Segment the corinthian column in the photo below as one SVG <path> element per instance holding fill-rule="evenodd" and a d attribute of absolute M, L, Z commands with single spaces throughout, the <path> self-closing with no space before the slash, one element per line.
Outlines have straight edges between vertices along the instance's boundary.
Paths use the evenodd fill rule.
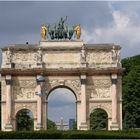
<path fill-rule="evenodd" d="M 112 74 L 111 79 L 112 77 L 112 85 L 111 89 L 112 99 L 112 121 L 111 130 L 118 130 L 119 129 L 117 117 L 118 113 L 117 115 L 118 110 L 117 112 L 118 108 L 117 110 L 117 101 L 118 103 L 117 94 L 117 74 Z"/>
<path fill-rule="evenodd" d="M 36 129 L 39 130 L 43 129 L 42 128 L 42 88 L 41 88 L 44 81 L 44 77 L 40 75 L 38 75 L 37 78 L 37 94 L 36 92 L 37 98 L 37 125 Z"/>
<path fill-rule="evenodd" d="M 81 120 L 80 118 L 81 121 L 80 130 L 87 130 L 88 129 L 87 125 L 86 114 L 86 75 L 81 75 L 81 110 L 80 108 L 81 112 Z"/>
<path fill-rule="evenodd" d="M 12 102 L 11 96 L 12 98 L 12 88 L 11 90 L 12 86 L 11 88 L 12 84 L 12 79 L 11 75 L 6 75 L 6 123 L 5 127 L 6 131 L 12 131 L 13 128 L 12 123 L 11 116 L 12 118 L 11 114 Z"/>

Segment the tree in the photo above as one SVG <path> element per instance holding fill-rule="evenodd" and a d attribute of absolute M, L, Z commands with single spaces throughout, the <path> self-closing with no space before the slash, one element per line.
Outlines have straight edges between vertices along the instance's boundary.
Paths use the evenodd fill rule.
<path fill-rule="evenodd" d="M 140 127 L 140 65 L 136 65 L 138 66 L 134 66 L 123 79 L 123 108 L 124 124 L 124 128 L 128 129 L 129 128 L 136 128 Z"/>
<path fill-rule="evenodd" d="M 34 124 L 33 121 L 33 117 L 31 115 L 31 111 L 27 110 L 28 109 L 24 109 L 20 111 L 19 111 L 16 117 L 17 123 L 17 130 L 24 131 L 29 130 L 33 130 L 34 125 L 32 124 Z"/>
<path fill-rule="evenodd" d="M 56 124 L 54 123 L 56 122 L 54 122 L 49 119 L 47 119 L 47 129 L 50 130 L 56 130 L 57 128 Z"/>
<path fill-rule="evenodd" d="M 92 130 L 97 129 L 95 130 L 107 129 L 107 126 L 108 118 L 107 114 L 104 110 L 100 109 L 95 109 L 95 111 L 90 114 L 90 129 Z"/>

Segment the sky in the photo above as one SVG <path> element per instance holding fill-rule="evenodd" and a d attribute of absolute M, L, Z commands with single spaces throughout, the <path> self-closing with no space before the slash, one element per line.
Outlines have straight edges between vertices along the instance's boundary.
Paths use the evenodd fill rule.
<path fill-rule="evenodd" d="M 83 1 L 29 1 L 31 2 L 25 1 L 14 1 L 16 2 L 8 1 L 0 1 L 0 46 L 1 48 L 7 45 L 12 44 L 25 44 L 27 41 L 30 44 L 38 44 L 41 38 L 40 35 L 40 28 L 43 23 L 47 25 L 49 24 L 53 24 L 59 21 L 60 17 L 64 18 L 68 15 L 67 23 L 70 25 L 80 24 L 82 29 L 82 34 L 81 39 L 86 43 L 94 44 L 107 43 L 114 43 L 120 45 L 122 48 L 121 54 L 122 58 L 124 58 L 140 54 L 140 1 L 87 1 L 89 2 Z M 58 120 L 60 116 L 51 114 L 51 112 L 54 112 L 59 109 L 64 111 L 73 109 L 70 114 L 71 118 L 74 113 L 75 113 L 74 104 L 73 94 L 68 91 L 63 90 L 59 90 L 54 92 L 58 94 L 54 97 L 55 94 L 50 95 L 50 115 L 54 120 Z M 58 93 L 64 95 L 64 100 L 59 100 Z M 68 118 L 65 114 L 61 115 L 66 119 Z M 59 101 L 59 107 L 57 105 Z"/>

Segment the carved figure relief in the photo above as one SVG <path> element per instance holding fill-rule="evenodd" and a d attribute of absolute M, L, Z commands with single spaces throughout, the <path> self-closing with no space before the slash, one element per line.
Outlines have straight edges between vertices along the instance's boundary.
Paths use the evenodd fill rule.
<path fill-rule="evenodd" d="M 88 88 L 88 92 L 90 93 L 90 98 L 110 98 L 111 94 L 111 80 L 107 79 L 94 79 L 93 84 L 92 85 L 88 85 L 87 90 Z"/>
<path fill-rule="evenodd" d="M 27 52 L 19 51 L 14 53 L 13 54 L 13 58 L 12 58 L 14 63 L 23 63 L 23 62 L 32 64 L 36 62 L 35 57 L 35 53 L 33 52 Z"/>
<path fill-rule="evenodd" d="M 81 63 L 85 63 L 86 61 L 86 53 L 85 48 L 86 47 L 82 46 L 81 52 L 80 56 L 81 54 Z"/>
<path fill-rule="evenodd" d="M 13 80 L 13 91 L 15 98 L 20 100 L 25 99 L 31 99 L 35 98 L 35 91 L 36 85 L 36 81 L 26 80 L 28 81 L 24 80 L 19 81 Z"/>
<path fill-rule="evenodd" d="M 36 59 L 37 63 L 42 63 L 42 52 L 41 48 L 39 48 L 36 55 L 37 61 Z"/>
<path fill-rule="evenodd" d="M 94 65 L 98 65 L 101 64 L 99 65 L 104 64 L 110 64 L 112 60 L 111 59 L 111 52 L 100 50 L 95 50 L 97 51 L 87 52 L 87 63 L 88 61 L 89 65 L 96 64 Z"/>
<path fill-rule="evenodd" d="M 7 59 L 7 63 L 11 63 L 12 61 L 12 53 L 10 49 L 8 48 L 7 52 L 6 53 Z"/>
<path fill-rule="evenodd" d="M 112 48 L 112 62 L 116 62 L 117 58 L 117 53 L 114 46 Z"/>
<path fill-rule="evenodd" d="M 110 89 L 100 89 L 102 88 L 98 89 L 100 88 L 94 90 L 96 91 L 91 93 L 91 98 L 109 98 L 110 96 Z"/>

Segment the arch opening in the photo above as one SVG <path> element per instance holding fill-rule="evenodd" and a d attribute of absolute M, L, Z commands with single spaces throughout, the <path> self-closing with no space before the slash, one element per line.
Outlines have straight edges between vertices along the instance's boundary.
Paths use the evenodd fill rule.
<path fill-rule="evenodd" d="M 90 115 L 90 130 L 108 130 L 108 115 L 106 111 L 100 108 L 98 108 L 94 110 Z"/>
<path fill-rule="evenodd" d="M 31 111 L 28 109 L 21 109 L 23 110 L 19 110 L 16 115 L 16 130 L 21 131 L 28 131 L 31 130 L 29 131 L 34 130 L 34 117 L 32 111 Z"/>
<path fill-rule="evenodd" d="M 47 99 L 48 99 L 47 120 L 47 129 L 51 129 L 66 130 L 72 130 L 76 129 L 76 119 L 77 115 L 76 97 L 75 93 L 70 89 L 66 87 L 62 86 L 60 86 L 52 89 L 49 93 Z M 52 128 L 50 128 L 50 122 L 51 120 L 54 124 L 54 127 Z"/>

